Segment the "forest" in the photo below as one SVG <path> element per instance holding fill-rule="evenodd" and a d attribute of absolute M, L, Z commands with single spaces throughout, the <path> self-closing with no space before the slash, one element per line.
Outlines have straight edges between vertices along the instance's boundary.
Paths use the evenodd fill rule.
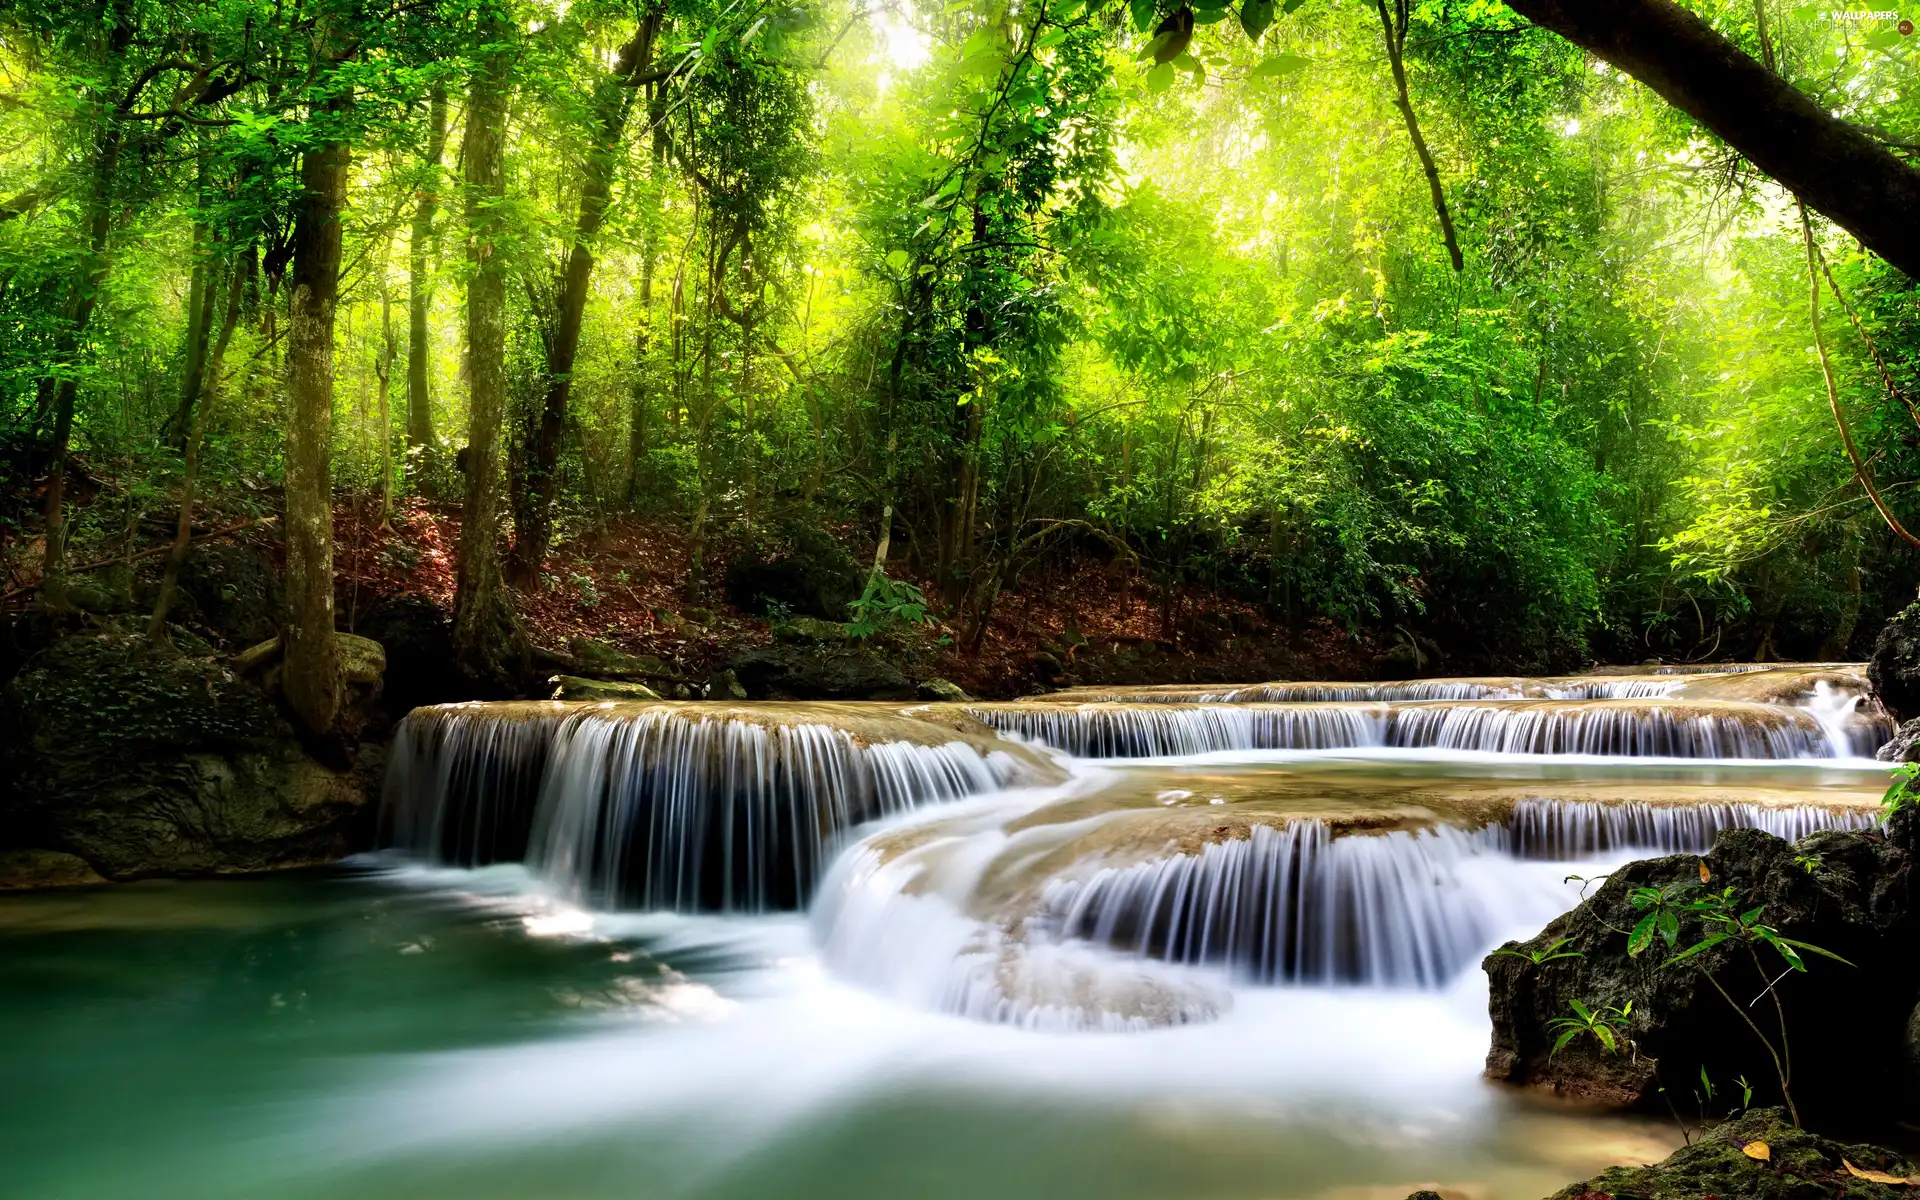
<path fill-rule="evenodd" d="M 162 618 L 203 538 L 253 538 L 285 571 L 287 655 L 321 683 L 295 706 L 320 728 L 338 702 L 323 632 L 385 590 L 429 593 L 454 620 L 463 676 L 497 695 L 525 691 L 530 652 L 596 626 L 639 649 L 682 609 L 754 619 L 794 611 L 932 628 L 956 675 L 989 654 L 1114 636 L 1205 654 L 1219 628 L 1295 645 L 1363 674 L 1378 660 L 1497 669 L 1659 659 L 1859 658 L 1879 619 L 1911 599 L 1917 310 L 1900 226 L 1775 181 L 1821 165 L 1778 163 L 1733 116 L 1671 103 L 1673 66 L 1618 60 L 1492 0 L 879 4 L 39 0 L 7 6 L 0 42 L 0 547 L 11 610 L 61 615 L 104 590 Z M 1756 59 L 1882 170 L 1914 176 L 1910 41 L 1897 30 L 1764 3 L 1686 9 L 1633 5 Z M 825 557 L 857 593 L 757 589 L 752 567 Z M 1900 195 L 1861 179 L 1865 208 L 1897 213 Z M 1002 662 L 996 687 L 1018 689 L 1031 670 Z"/>

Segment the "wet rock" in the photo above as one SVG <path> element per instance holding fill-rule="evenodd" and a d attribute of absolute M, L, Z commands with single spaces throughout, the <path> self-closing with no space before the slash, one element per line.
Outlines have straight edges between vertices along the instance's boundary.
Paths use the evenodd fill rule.
<path fill-rule="evenodd" d="M 916 689 L 919 698 L 925 700 L 951 702 L 968 702 L 974 699 L 956 684 L 946 679 L 936 677 L 921 682 Z"/>
<path fill-rule="evenodd" d="M 738 556 L 726 568 L 724 586 L 728 602 L 744 612 L 759 613 L 782 611 L 831 620 L 844 618 L 850 604 L 860 595 L 865 578 L 858 564 L 834 538 L 817 528 L 790 530 L 784 547 Z"/>
<path fill-rule="evenodd" d="M 1897 728 L 1891 738 L 1876 751 L 1875 757 L 1881 761 L 1901 763 L 1910 762 L 1920 762 L 1920 717 L 1904 723 Z"/>
<path fill-rule="evenodd" d="M 1878 635 L 1868 667 L 1868 678 L 1873 692 L 1895 720 L 1903 722 L 1920 717 L 1920 603 L 1916 603 L 1891 618 Z"/>
<path fill-rule="evenodd" d="M 270 558 L 262 551 L 243 542 L 212 542 L 194 546 L 183 563 L 179 580 L 180 596 L 190 603 L 190 611 L 204 627 L 231 646 L 253 645 L 273 637 L 279 630 L 284 615 L 284 596 L 278 575 Z"/>
<path fill-rule="evenodd" d="M 690 606 L 683 609 L 681 614 L 688 623 L 704 628 L 712 625 L 716 619 L 715 615 L 710 609 L 699 606 Z"/>
<path fill-rule="evenodd" d="M 736 701 L 748 699 L 748 693 L 733 670 L 723 670 L 712 677 L 706 686 L 704 698 L 716 700 L 732 700 Z"/>
<path fill-rule="evenodd" d="M 552 688 L 550 698 L 554 700 L 634 700 L 651 701 L 663 699 L 658 693 L 642 683 L 600 680 L 567 675 L 555 675 L 548 680 Z"/>
<path fill-rule="evenodd" d="M 103 633 L 71 636 L 54 645 L 8 686 L 0 716 L 0 748 L 14 787 L 0 802 L 0 823 L 16 843 L 75 855 L 108 879 L 250 871 L 331 861 L 353 850 L 354 820 L 369 796 L 365 780 L 351 769 L 326 766 L 305 754 L 286 720 L 263 692 L 218 659 L 151 651 L 138 634 Z M 364 675 L 367 655 L 350 655 L 354 670 Z"/>
<path fill-rule="evenodd" d="M 812 617 L 802 616 L 773 624 L 771 632 L 777 641 L 801 644 L 845 642 L 851 640 L 849 626 L 845 623 L 824 620 Z"/>
<path fill-rule="evenodd" d="M 662 660 L 652 655 L 630 655 L 599 641 L 577 636 L 569 644 L 570 654 L 586 669 L 596 674 L 660 676 L 670 673 Z"/>
<path fill-rule="evenodd" d="M 0 892 L 94 885 L 108 882 L 81 858 L 76 855 L 55 851 L 29 849 L 0 852 Z"/>
<path fill-rule="evenodd" d="M 912 699 L 916 695 L 914 685 L 893 663 L 869 651 L 855 648 L 831 648 L 793 645 L 776 645 L 745 651 L 726 664 L 754 699 Z"/>
<path fill-rule="evenodd" d="M 1555 943 L 1572 956 L 1541 962 L 1499 951 L 1485 959 L 1494 1034 L 1486 1071 L 1493 1078 L 1616 1104 L 1653 1105 L 1663 1085 L 1673 1095 L 1688 1096 L 1703 1070 L 1719 1084 L 1744 1074 L 1763 1101 L 1780 1099 L 1770 1055 L 1744 1018 L 1751 1014 L 1777 1040 L 1777 1022 L 1766 985 L 1785 968 L 1777 952 L 1762 946 L 1757 961 L 1740 942 L 1728 942 L 1668 966 L 1675 953 L 1701 942 L 1707 928 L 1697 916 L 1680 915 L 1676 951 L 1657 938 L 1639 957 L 1628 955 L 1628 934 L 1645 913 L 1631 903 L 1632 890 L 1645 887 L 1677 889 L 1682 901 L 1730 888 L 1733 911 L 1761 910 L 1758 919 L 1789 937 L 1840 955 L 1852 966 L 1803 952 L 1807 970 L 1782 975 L 1777 986 L 1794 1065 L 1792 1089 L 1803 1119 L 1812 1114 L 1852 1115 L 1863 1105 L 1908 1087 L 1904 1062 L 1908 1021 L 1920 989 L 1920 967 L 1910 950 L 1919 928 L 1911 903 L 1909 822 L 1900 820 L 1889 834 L 1823 831 L 1791 845 L 1767 833 L 1746 829 L 1724 832 L 1706 858 L 1683 855 L 1633 862 L 1610 875 L 1582 904 L 1527 943 L 1509 943 L 1503 950 L 1546 955 Z M 1590 1034 L 1577 1037 L 1555 1053 L 1556 1020 L 1570 1016 L 1575 999 L 1596 1011 L 1631 1013 L 1615 1022 L 1628 1044 L 1610 1054 Z"/>
<path fill-rule="evenodd" d="M 1594 1178 L 1565 1187 L 1551 1200 L 1586 1200 L 1598 1197 L 1633 1197 L 1639 1200 L 1695 1200 L 1713 1196 L 1721 1200 L 1816 1200 L 1846 1196 L 1858 1200 L 1905 1200 L 1911 1190 L 1903 1181 L 1916 1173 L 1915 1164 L 1889 1150 L 1870 1145 L 1841 1143 L 1793 1126 L 1782 1108 L 1766 1108 L 1748 1112 L 1702 1133 L 1693 1144 L 1650 1166 L 1610 1168 Z M 1900 1183 L 1879 1182 L 1867 1177 L 1868 1172 L 1899 1179 Z"/>

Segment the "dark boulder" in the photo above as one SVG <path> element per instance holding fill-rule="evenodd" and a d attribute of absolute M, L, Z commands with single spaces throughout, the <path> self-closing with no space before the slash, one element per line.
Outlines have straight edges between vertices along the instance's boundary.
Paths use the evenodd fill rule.
<path fill-rule="evenodd" d="M 727 662 L 727 667 L 752 699 L 837 700 L 868 699 L 905 700 L 916 697 L 915 684 L 893 663 L 865 649 L 779 644 L 746 651 Z"/>
<path fill-rule="evenodd" d="M 369 795 L 365 774 L 320 763 L 303 751 L 287 721 L 264 693 L 215 656 L 152 650 L 139 634 L 110 632 L 70 636 L 52 645 L 9 685 L 0 704 L 0 748 L 12 786 L 0 803 L 0 822 L 10 847 L 73 854 L 107 878 L 243 872 L 330 861 L 352 851 L 357 817 Z"/>
<path fill-rule="evenodd" d="M 284 611 L 284 597 L 278 572 L 264 551 L 243 542 L 211 542 L 193 547 L 182 566 L 179 583 L 183 617 L 213 633 L 231 648 L 246 647 L 272 638 L 281 627 Z"/>
<path fill-rule="evenodd" d="M 1705 857 L 1682 855 L 1632 862 L 1609 876 L 1585 902 L 1524 944 L 1510 943 L 1502 950 L 1545 955 L 1556 942 L 1567 956 L 1540 962 L 1501 951 L 1486 958 L 1493 1032 L 1486 1073 L 1492 1078 L 1616 1104 L 1654 1105 L 1663 1085 L 1672 1096 L 1689 1097 L 1703 1071 L 1720 1086 L 1744 1075 L 1764 1101 L 1781 1099 L 1768 1050 L 1747 1022 L 1749 1017 L 1777 1043 L 1779 1020 L 1766 986 L 1775 976 L 1792 1062 L 1792 1093 L 1802 1113 L 1850 1115 L 1879 1098 L 1906 1093 L 1911 1083 L 1904 1059 L 1908 1019 L 1920 994 L 1920 960 L 1912 949 L 1920 927 L 1912 907 L 1908 821 L 1901 817 L 1890 834 L 1824 830 L 1793 844 L 1755 830 L 1728 830 Z M 1778 952 L 1730 940 L 1678 963 L 1668 960 L 1702 940 L 1706 927 L 1696 915 L 1680 917 L 1676 950 L 1657 937 L 1639 957 L 1628 955 L 1629 934 L 1645 912 L 1630 902 L 1634 888 L 1677 888 L 1683 901 L 1731 887 L 1734 911 L 1761 910 L 1758 919 L 1786 936 L 1840 955 L 1855 966 L 1805 953 L 1806 971 L 1785 973 Z M 1614 1053 L 1584 1032 L 1555 1052 L 1556 1020 L 1571 1016 L 1573 1001 L 1615 1016 L 1624 1044 Z"/>
<path fill-rule="evenodd" d="M 723 581 L 728 602 L 742 611 L 760 614 L 780 612 L 837 621 L 846 620 L 850 603 L 859 598 L 865 581 L 864 573 L 844 547 L 830 535 L 816 528 L 789 530 L 782 543 L 741 554 L 729 562 Z"/>
<path fill-rule="evenodd" d="M 1612 1167 L 1594 1178 L 1565 1187 L 1551 1200 L 1594 1200 L 1599 1197 L 1632 1197 L 1638 1200 L 1700 1200 L 1703 1196 L 1725 1200 L 1837 1200 L 1907 1200 L 1912 1190 L 1903 1182 L 1917 1172 L 1914 1163 L 1889 1150 L 1869 1145 L 1840 1143 L 1793 1126 L 1781 1108 L 1751 1110 L 1701 1133 L 1694 1142 L 1654 1165 Z"/>
<path fill-rule="evenodd" d="M 1874 694 L 1894 719 L 1901 722 L 1920 718 L 1920 603 L 1916 603 L 1892 617 L 1878 634 L 1867 670 L 1869 682 Z"/>
<path fill-rule="evenodd" d="M 417 706 L 483 698 L 455 665 L 450 616 L 431 600 L 418 594 L 402 593 L 382 599 L 360 617 L 355 626 L 356 632 L 381 644 L 387 657 L 383 702 L 388 713 L 396 719 Z"/>

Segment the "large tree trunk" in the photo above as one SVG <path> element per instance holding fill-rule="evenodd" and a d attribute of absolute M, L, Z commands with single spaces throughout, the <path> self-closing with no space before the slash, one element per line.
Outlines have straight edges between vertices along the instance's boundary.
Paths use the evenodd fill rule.
<path fill-rule="evenodd" d="M 1688 113 L 1763 171 L 1911 277 L 1920 279 L 1920 171 L 1906 164 L 1867 133 L 1841 119 L 1714 31 L 1703 19 L 1669 0 L 1509 0 L 1512 9 L 1639 79 L 1674 106 Z"/>
<path fill-rule="evenodd" d="M 418 195 L 409 240 L 409 329 L 407 375 L 407 430 L 409 446 L 418 456 L 434 443 L 428 380 L 429 340 L 428 319 L 431 296 L 429 276 L 429 253 L 437 204 L 441 165 L 447 136 L 447 95 L 444 85 L 435 83 L 431 95 L 429 113 L 429 137 L 423 168 L 427 178 Z"/>
<path fill-rule="evenodd" d="M 558 461 L 594 260 L 593 246 L 609 205 L 621 139 L 636 90 L 628 81 L 648 61 L 659 15 L 655 12 L 647 14 L 596 91 L 592 115 L 592 137 L 582 170 L 576 230 L 561 280 L 554 334 L 548 347 L 547 384 L 542 411 L 526 460 L 521 501 L 515 514 L 515 539 L 508 569 L 513 579 L 524 587 L 536 582 L 551 540 Z"/>
<path fill-rule="evenodd" d="M 332 733 L 338 722 L 345 687 L 335 637 L 330 458 L 335 310 L 342 248 L 342 211 L 351 157 L 350 146 L 336 135 L 311 145 L 303 155 L 294 228 L 287 352 L 289 393 L 285 476 L 286 620 L 282 637 L 284 695 L 295 714 L 314 734 Z M 352 101 L 344 94 L 329 101 L 314 116 L 322 131 L 337 127 Z"/>
<path fill-rule="evenodd" d="M 465 214 L 472 276 L 467 295 L 467 327 L 470 383 L 466 497 L 459 540 L 454 641 L 456 660 L 469 677 L 503 692 L 515 692 L 530 668 L 529 651 L 505 588 L 498 551 L 501 486 L 500 438 L 507 391 L 505 360 L 506 309 L 503 243 L 508 235 L 499 203 L 504 193 L 503 168 L 506 116 L 512 73 L 512 51 L 503 44 L 510 35 L 509 27 L 496 16 L 483 32 L 488 51 L 477 67 L 471 85 L 462 156 L 466 181 Z"/>

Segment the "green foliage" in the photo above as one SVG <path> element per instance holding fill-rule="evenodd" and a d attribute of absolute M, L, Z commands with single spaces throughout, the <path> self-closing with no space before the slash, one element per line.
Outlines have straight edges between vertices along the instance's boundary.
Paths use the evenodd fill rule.
<path fill-rule="evenodd" d="M 876 572 L 870 579 L 861 597 L 849 604 L 851 619 L 848 624 L 848 636 L 860 640 L 897 629 L 937 624 L 929 611 L 927 599 L 919 588 L 910 582 L 894 580 Z"/>
<path fill-rule="evenodd" d="M 1618 1055 L 1627 1043 L 1624 1027 L 1631 1018 L 1634 1003 L 1630 1000 L 1623 1006 L 1592 1007 L 1577 998 L 1567 1002 L 1572 1015 L 1551 1020 L 1547 1027 L 1557 1035 L 1550 1054 L 1556 1054 L 1570 1043 L 1583 1035 L 1591 1036 L 1605 1053 Z"/>
<path fill-rule="evenodd" d="M 1881 800 L 1881 821 L 1885 823 L 1914 806 L 1916 799 L 1920 799 L 1920 788 L 1916 788 L 1916 781 L 1920 781 L 1920 763 L 1901 763 L 1892 770 L 1890 783 Z"/>
<path fill-rule="evenodd" d="M 1562 949 L 1571 943 L 1572 938 L 1559 940 L 1546 947 L 1529 950 L 1519 950 L 1501 949 L 1494 952 L 1495 956 L 1502 955 L 1522 958 L 1537 966 L 1560 959 L 1583 957 L 1583 951 L 1569 951 Z"/>

